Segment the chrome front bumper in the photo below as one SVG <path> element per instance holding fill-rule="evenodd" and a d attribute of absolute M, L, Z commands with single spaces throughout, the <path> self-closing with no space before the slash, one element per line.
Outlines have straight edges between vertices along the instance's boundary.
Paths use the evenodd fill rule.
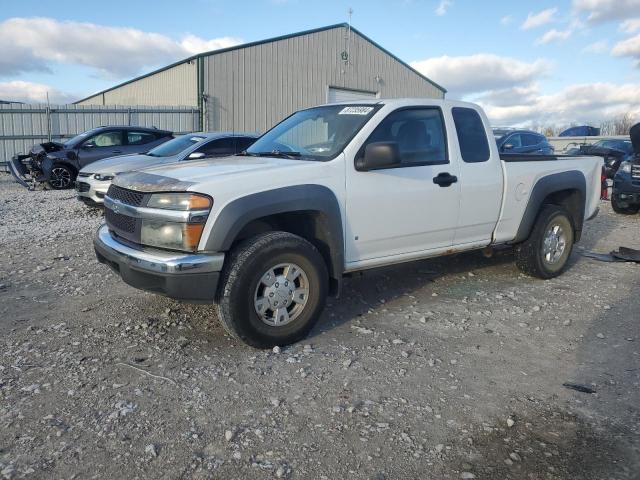
<path fill-rule="evenodd" d="M 97 231 L 94 241 L 94 247 L 98 261 L 107 265 L 127 283 L 134 287 L 178 299 L 199 302 L 214 302 L 219 276 L 224 263 L 225 253 L 208 254 L 202 253 L 182 253 L 142 247 L 138 249 L 121 243 L 113 237 L 106 225 L 102 225 Z"/>

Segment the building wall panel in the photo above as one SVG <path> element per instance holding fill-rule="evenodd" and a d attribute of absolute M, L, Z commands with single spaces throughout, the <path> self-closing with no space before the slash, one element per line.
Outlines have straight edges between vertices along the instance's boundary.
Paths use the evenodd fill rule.
<path fill-rule="evenodd" d="M 80 105 L 116 105 L 173 106 L 197 106 L 198 102 L 197 93 L 197 68 L 196 61 L 183 63 L 104 92 L 88 98 L 78 103 Z"/>
<path fill-rule="evenodd" d="M 341 26 L 336 28 L 215 54 L 206 57 L 204 63 L 204 87 L 208 97 L 205 114 L 206 128 L 213 130 L 237 130 L 264 131 L 296 110 L 327 102 L 328 86 L 375 92 L 382 98 L 414 97 L 443 98 L 445 94 L 439 87 L 425 79 L 363 37 L 352 31 L 349 40 L 347 28 Z M 342 61 L 341 54 L 344 50 L 349 52 L 349 62 Z"/>

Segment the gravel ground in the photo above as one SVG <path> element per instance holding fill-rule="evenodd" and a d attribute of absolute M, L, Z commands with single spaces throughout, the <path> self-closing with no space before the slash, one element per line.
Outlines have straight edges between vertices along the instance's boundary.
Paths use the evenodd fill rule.
<path fill-rule="evenodd" d="M 217 322 L 214 307 L 183 304 L 130 288 L 95 261 L 91 241 L 103 213 L 78 203 L 71 191 L 26 192 L 4 175 L 0 177 L 0 468 L 1 478 L 187 478 L 408 479 L 640 479 L 640 265 L 598 262 L 574 252 L 569 270 L 562 277 L 545 282 L 520 275 L 508 252 L 487 260 L 477 253 L 383 269 L 347 279 L 342 298 L 331 301 L 316 329 L 305 342 L 273 351 L 256 351 L 227 337 Z M 621 245 L 640 249 L 640 217 L 615 216 L 604 202 L 599 216 L 587 225 L 581 248 L 605 253 Z M 562 387 L 566 381 L 587 386 L 597 393 L 584 393 Z"/>

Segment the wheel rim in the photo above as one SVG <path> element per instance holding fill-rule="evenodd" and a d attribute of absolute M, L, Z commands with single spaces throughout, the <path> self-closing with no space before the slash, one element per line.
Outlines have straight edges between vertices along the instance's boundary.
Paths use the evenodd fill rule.
<path fill-rule="evenodd" d="M 559 223 L 552 223 L 546 232 L 543 240 L 542 249 L 543 258 L 546 263 L 553 265 L 559 262 L 566 250 L 568 238 L 565 229 Z"/>
<path fill-rule="evenodd" d="M 270 326 L 280 327 L 290 323 L 300 316 L 306 306 L 309 294 L 309 283 L 307 275 L 301 267 L 292 263 L 281 263 L 267 270 L 260 279 L 256 288 L 254 296 L 254 307 L 257 314 L 264 323 Z"/>
<path fill-rule="evenodd" d="M 55 187 L 60 188 L 64 188 L 68 187 L 71 183 L 71 174 L 66 168 L 57 167 L 52 169 L 51 174 L 51 178 L 50 183 Z"/>

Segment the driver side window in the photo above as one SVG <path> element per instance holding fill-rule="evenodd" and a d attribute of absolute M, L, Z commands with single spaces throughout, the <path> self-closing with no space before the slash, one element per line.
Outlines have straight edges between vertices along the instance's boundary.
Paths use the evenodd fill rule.
<path fill-rule="evenodd" d="M 367 144 L 379 142 L 392 142 L 397 144 L 402 166 L 413 166 L 445 164 L 449 163 L 448 158 L 443 118 L 440 108 L 435 107 L 416 108 L 397 110 L 388 115 L 376 128 L 363 147 L 362 153 Z"/>
<path fill-rule="evenodd" d="M 513 146 L 512 148 L 519 148 L 523 146 L 522 143 L 521 135 L 519 134 L 514 134 L 509 137 L 505 143 L 505 144 L 509 144 Z"/>
<path fill-rule="evenodd" d="M 119 146 L 123 144 L 122 139 L 122 131 L 112 131 L 110 132 L 103 132 L 96 135 L 90 139 L 84 142 L 83 146 L 98 147 L 106 147 Z"/>

